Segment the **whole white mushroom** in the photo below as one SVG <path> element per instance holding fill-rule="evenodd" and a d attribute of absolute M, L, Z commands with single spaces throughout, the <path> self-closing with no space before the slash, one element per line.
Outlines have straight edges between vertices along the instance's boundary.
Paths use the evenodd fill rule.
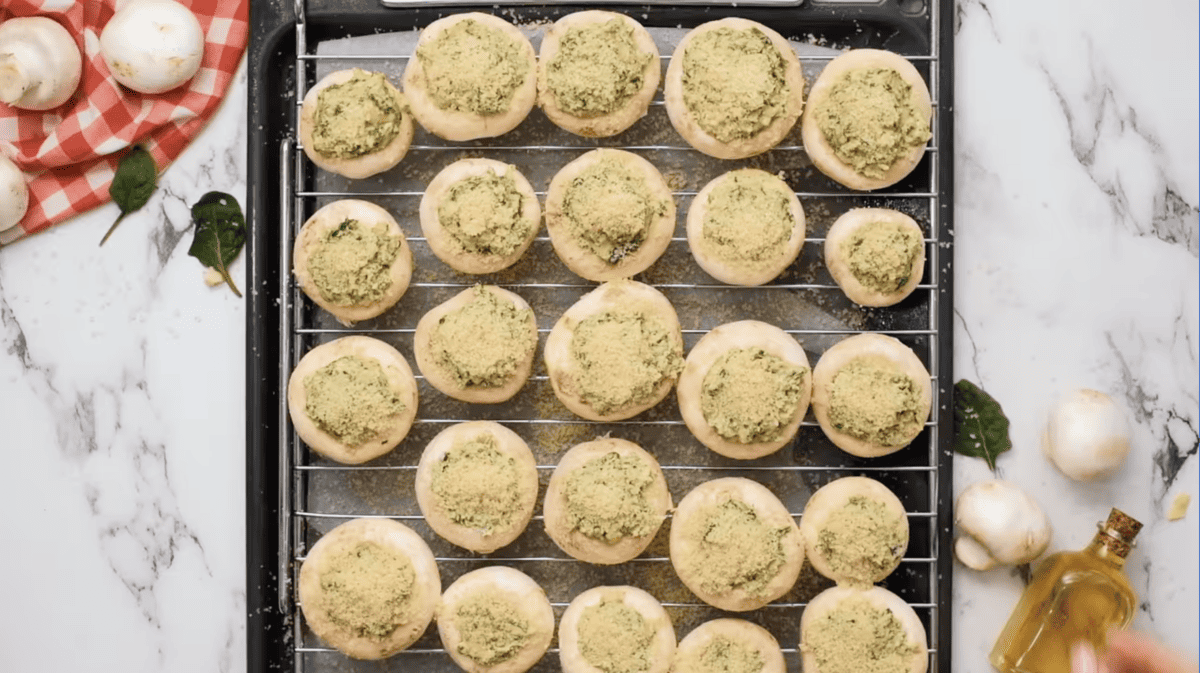
<path fill-rule="evenodd" d="M 204 51 L 205 39 L 199 22 L 190 9 L 172 0 L 131 0 L 117 11 L 105 26 L 100 37 L 101 53 L 113 77 L 123 85 L 135 91 L 150 94 L 162 93 L 176 88 L 189 81 L 199 69 Z"/>
<path fill-rule="evenodd" d="M 14 163 L 2 154 L 0 154 L 0 232 L 7 230 L 18 224 L 25 214 L 28 206 L 28 189 L 24 176 Z"/>
<path fill-rule="evenodd" d="M 60 106 L 70 98 L 78 87 L 82 71 L 82 59 L 78 46 L 66 28 L 54 20 L 44 17 L 19 17 L 9 19 L 0 24 L 0 101 L 17 108 L 32 110 L 46 110 Z"/>
<path fill-rule="evenodd" d="M 972 484 L 962 491 L 955 502 L 955 520 L 962 533 L 955 543 L 955 555 L 965 565 L 976 570 L 986 570 L 998 565 L 1016 565 L 1029 562 L 1041 555 L 1048 546 L 1051 534 L 1050 522 L 1036 501 L 1014 484 L 1005 480 L 993 479 Z"/>
<path fill-rule="evenodd" d="M 1106 394 L 1093 390 L 1081 389 L 1064 396 L 1051 411 L 1042 440 L 1042 447 L 1049 460 L 1066 476 L 1077 481 L 1093 481 L 1111 476 L 1122 466 L 1130 450 L 1130 427 L 1124 410 Z"/>

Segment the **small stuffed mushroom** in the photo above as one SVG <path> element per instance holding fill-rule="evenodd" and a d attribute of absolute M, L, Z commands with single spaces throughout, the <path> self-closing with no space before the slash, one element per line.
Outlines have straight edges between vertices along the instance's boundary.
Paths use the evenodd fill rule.
<path fill-rule="evenodd" d="M 711 181 L 697 194 L 688 211 L 686 231 L 690 251 L 700 267 L 719 281 L 735 285 L 750 286 L 762 285 L 776 278 L 795 261 L 805 240 L 806 227 L 804 210 L 794 191 L 779 177 L 758 169 L 740 169 L 723 174 Z"/>
<path fill-rule="evenodd" d="M 626 15 L 606 11 L 590 10 L 568 14 L 550 27 L 542 41 L 538 62 L 538 103 L 551 121 L 568 132 L 587 137 L 607 137 L 621 133 L 646 114 L 661 78 L 660 54 L 651 36 L 641 24 Z"/>
<path fill-rule="evenodd" d="M 778 144 L 791 130 L 802 111 L 804 80 L 799 61 L 788 41 L 775 31 L 759 23 L 741 18 L 726 18 L 702 24 L 687 34 L 674 51 L 666 74 L 664 96 L 669 119 L 677 131 L 697 150 L 719 159 L 739 159 L 763 153 Z"/>
<path fill-rule="evenodd" d="M 861 208 L 848 211 L 836 220 L 827 234 L 824 249 L 825 262 L 835 281 L 850 300 L 862 306 L 877 307 L 893 306 L 907 298 L 922 280 L 925 260 L 924 235 L 919 225 L 909 216 L 894 210 L 881 208 Z"/>
<path fill-rule="evenodd" d="M 893 453 L 909 445 L 923 429 L 931 411 L 932 392 L 930 375 L 914 352 L 897 339 L 882 334 L 866 333 L 846 338 L 827 350 L 814 367 L 812 408 L 822 430 L 833 443 L 847 453 L 861 457 L 878 457 Z"/>
<path fill-rule="evenodd" d="M 580 593 L 564 611 L 559 627 L 560 659 L 563 673 L 605 673 L 616 670 L 637 670 L 643 673 L 667 673 L 670 669 L 676 648 L 676 636 L 669 616 L 657 599 L 645 591 L 631 586 L 597 586 Z"/>
<path fill-rule="evenodd" d="M 370 72 L 355 68 L 330 73 L 309 90 L 303 101 L 299 126 L 299 135 L 306 154 L 313 163 L 326 170 L 353 179 L 367 178 L 390 169 L 397 165 L 407 153 L 414 134 L 413 120 L 405 97 L 382 73 Z"/>
<path fill-rule="evenodd" d="M 454 544 L 475 552 L 488 554 L 515 541 L 527 526 L 536 505 L 538 490 L 538 475 L 534 458 L 526 443 L 513 431 L 493 421 L 472 421 L 453 425 L 440 432 L 427 446 L 421 456 L 416 473 L 416 497 L 420 510 L 435 533 Z"/>
<path fill-rule="evenodd" d="M 371 337 L 352 335 L 321 345 L 307 352 L 290 375 L 287 392 L 289 415 L 300 438 L 314 451 L 342 464 L 359 464 L 376 458 L 390 451 L 406 436 L 412 425 L 418 409 L 418 393 L 415 378 L 404 357 L 392 346 Z"/>
<path fill-rule="evenodd" d="M 746 620 L 730 618 L 721 618 L 706 622 L 695 628 L 679 642 L 672 669 L 675 673 L 735 671 L 746 670 L 738 667 L 745 664 L 758 673 L 785 673 L 787 666 L 783 653 L 776 638 L 764 628 Z"/>
<path fill-rule="evenodd" d="M 470 158 L 457 161 L 444 168 L 428 185 L 419 206 L 421 228 L 433 253 L 442 261 L 459 272 L 475 275 L 493 273 L 509 267 L 521 258 L 535 238 L 541 224 L 541 209 L 532 186 L 514 166 L 490 159 Z"/>
<path fill-rule="evenodd" d="M 655 406 L 669 394 L 683 368 L 683 340 L 677 314 L 667 298 L 651 286 L 629 280 L 617 280 L 602 284 L 572 305 L 557 322 L 547 338 L 544 355 L 550 382 L 557 397 L 570 411 L 588 420 L 607 421 L 627 419 Z"/>
<path fill-rule="evenodd" d="M 677 388 L 680 412 L 689 430 L 707 447 L 724 456 L 739 459 L 759 458 L 779 450 L 794 438 L 808 408 L 811 396 L 811 372 L 804 349 L 783 330 L 763 322 L 748 320 L 721 325 L 702 337 L 688 354 Z"/>
<path fill-rule="evenodd" d="M 299 604 L 307 624 L 320 639 L 353 659 L 374 660 L 387 658 L 411 646 L 422 634 L 432 620 L 441 592 L 440 576 L 434 556 L 422 538 L 410 528 L 394 520 L 381 518 L 359 518 L 339 525 L 321 537 L 309 551 L 300 569 L 298 581 Z"/>
<path fill-rule="evenodd" d="M 451 15 L 433 22 L 422 31 L 413 57 L 409 59 L 404 74 L 404 88 L 414 116 L 426 130 L 446 140 L 461 141 L 502 135 L 519 125 L 530 112 L 536 100 L 537 88 L 536 53 L 528 38 L 516 27 L 497 16 L 476 12 Z"/>
<path fill-rule="evenodd" d="M 813 85 L 801 125 L 802 142 L 815 167 L 838 183 L 857 190 L 875 190 L 893 185 L 909 175 L 922 158 L 931 135 L 932 104 L 927 85 L 915 67 L 903 57 L 888 51 L 873 49 L 855 49 L 847 52 L 829 62 Z"/>
<path fill-rule="evenodd" d="M 399 225 L 387 210 L 369 202 L 351 198 L 330 203 L 316 211 L 304 224 L 294 243 L 293 266 L 298 284 L 307 296 L 345 325 L 378 316 L 394 305 L 405 293 L 411 280 L 413 267 L 411 250 Z"/>
<path fill-rule="evenodd" d="M 468 673 L 524 673 L 542 658 L 550 645 L 554 632 L 554 613 L 546 594 L 532 578 L 511 567 L 490 566 L 466 573 L 447 588 L 440 601 L 435 617 L 443 647 L 458 666 Z"/>
<path fill-rule="evenodd" d="M 823 673 L 870 670 L 882 660 L 895 661 L 897 666 L 887 669 L 907 673 L 926 673 L 928 666 L 927 634 L 920 619 L 913 609 L 894 593 L 880 587 L 860 588 L 837 586 L 826 590 L 811 600 L 801 615 L 800 630 L 800 645 L 802 668 L 807 673 Z"/>
<path fill-rule="evenodd" d="M 670 532 L 670 560 L 679 578 L 703 602 L 723 610 L 742 612 L 758 609 L 788 592 L 796 582 L 804 560 L 804 544 L 797 526 L 784 504 L 764 486 L 749 479 L 731 477 L 711 480 L 696 487 L 683 498 L 674 515 Z"/>
<path fill-rule="evenodd" d="M 564 454 L 549 481 L 543 507 L 546 532 L 559 548 L 577 559 L 590 563 L 608 565 L 626 562 L 642 553 L 653 540 L 673 504 L 662 470 L 652 455 L 634 443 L 617 438 L 605 437 L 577 445 Z"/>
<path fill-rule="evenodd" d="M 650 162 L 635 154 L 623 150 L 601 148 L 586 153 L 563 167 L 551 181 L 546 200 L 547 229 L 556 254 L 571 271 L 586 279 L 601 282 L 631 277 L 646 270 L 665 252 L 671 240 L 676 220 L 676 209 L 670 188 L 661 174 Z"/>
<path fill-rule="evenodd" d="M 868 586 L 881 581 L 895 570 L 903 558 L 910 538 L 906 510 L 896 495 L 880 482 L 866 477 L 853 476 L 835 480 L 821 487 L 810 498 L 801 517 L 800 529 L 805 541 L 808 561 L 820 574 L 842 584 Z"/>
<path fill-rule="evenodd" d="M 465 402 L 491 404 L 503 402 L 513 397 L 525 384 L 531 374 L 538 337 L 536 317 L 526 301 L 516 294 L 495 286 L 478 285 L 462 292 L 427 312 L 418 323 L 414 337 L 414 353 L 418 367 L 429 383 L 444 394 Z"/>

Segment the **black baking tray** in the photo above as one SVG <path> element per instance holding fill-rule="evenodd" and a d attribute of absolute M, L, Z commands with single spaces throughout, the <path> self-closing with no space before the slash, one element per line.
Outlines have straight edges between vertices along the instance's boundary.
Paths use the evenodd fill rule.
<path fill-rule="evenodd" d="M 296 77 L 313 78 L 313 72 L 297 72 L 295 0 L 256 0 L 252 5 L 249 57 L 247 214 L 251 232 L 248 241 L 246 496 L 247 573 L 247 662 L 249 671 L 293 670 L 290 613 L 281 610 L 278 579 L 280 462 L 279 457 L 280 349 L 279 280 L 291 270 L 281 266 L 279 248 L 288 223 L 282 223 L 279 146 L 286 137 L 294 137 Z M 637 16 L 653 11 L 654 25 L 691 27 L 722 16 L 735 15 L 769 24 L 787 37 L 816 37 L 842 48 L 865 47 L 884 48 L 903 54 L 930 54 L 930 39 L 937 40 L 937 87 L 932 92 L 937 103 L 938 133 L 934 140 L 940 156 L 936 179 L 939 253 L 937 311 L 940 402 L 948 406 L 953 389 L 952 361 L 953 145 L 953 2 L 943 0 L 935 10 L 929 0 L 884 0 L 876 2 L 808 2 L 799 7 L 689 6 L 589 5 L 585 8 L 609 9 Z M 438 7 L 434 2 L 412 9 L 388 9 L 371 0 L 307 0 L 306 31 L 309 46 L 326 39 L 421 27 L 441 16 L 464 11 L 497 12 L 496 5 Z M 948 454 L 954 415 L 942 412 L 938 417 L 939 438 L 937 564 L 937 670 L 950 671 L 952 476 Z M 553 20 L 584 6 L 565 4 L 504 6 L 506 18 L 527 16 Z M 871 329 L 888 329 L 886 312 L 872 320 Z M 906 180 L 892 189 L 907 190 Z"/>

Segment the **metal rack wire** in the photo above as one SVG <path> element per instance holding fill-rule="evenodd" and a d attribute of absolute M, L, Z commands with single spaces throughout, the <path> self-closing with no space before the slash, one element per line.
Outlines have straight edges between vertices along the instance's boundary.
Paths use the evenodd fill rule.
<path fill-rule="evenodd" d="M 941 386 L 940 340 L 949 339 L 939 321 L 939 302 L 944 280 L 939 250 L 949 242 L 940 238 L 939 113 L 934 114 L 933 138 L 914 190 L 867 195 L 840 190 L 828 180 L 810 180 L 819 188 L 796 190 L 805 206 L 867 201 L 897 204 L 920 211 L 918 221 L 926 232 L 926 277 L 916 290 L 917 323 L 871 330 L 908 340 L 932 374 L 934 395 L 930 422 L 902 461 L 880 464 L 833 460 L 834 464 L 803 464 L 786 456 L 740 464 L 701 459 L 691 463 L 661 462 L 669 480 L 742 474 L 752 477 L 794 477 L 801 479 L 863 474 L 926 490 L 910 497 L 925 504 L 908 510 L 910 526 L 927 532 L 917 535 L 921 548 L 910 546 L 900 568 L 914 568 L 910 594 L 926 598 L 908 602 L 924 618 L 930 641 L 930 670 L 938 673 L 939 623 L 948 617 L 938 603 L 939 528 L 944 524 L 939 505 L 939 419 L 948 395 Z M 422 445 L 407 449 L 412 459 L 394 463 L 349 466 L 323 462 L 309 453 L 290 426 L 285 396 L 281 394 L 278 412 L 279 480 L 279 609 L 291 617 L 295 672 L 321 670 L 322 657 L 341 657 L 305 630 L 293 583 L 311 542 L 323 528 L 357 517 L 387 517 L 418 525 L 424 518 L 410 509 L 357 508 L 336 512 L 323 492 L 325 477 L 400 477 L 410 481 Z M 280 269 L 291 269 L 291 244 L 304 220 L 319 204 L 337 198 L 374 198 L 416 202 L 424 192 L 410 188 L 367 190 L 325 186 L 295 138 L 287 138 L 280 147 L 281 225 Z M 372 335 L 385 340 L 411 339 L 415 318 L 346 328 L 324 321 L 303 296 L 289 274 L 282 273 L 278 283 L 281 363 L 278 385 L 281 392 L 306 346 L 348 333 Z M 650 282 L 660 289 L 689 292 L 733 293 L 743 301 L 769 305 L 781 296 L 804 294 L 824 301 L 841 293 L 831 280 L 783 280 L 762 287 L 744 288 L 706 282 Z M 512 553 L 509 548 L 486 558 L 446 545 L 434 549 L 443 573 L 481 564 L 580 566 L 544 539 L 529 553 Z M 568 416 L 545 418 L 537 414 L 486 417 L 519 428 L 582 426 L 596 431 L 669 431 L 687 435 L 679 416 L 662 418 L 648 413 L 627 421 L 598 424 Z M 310 53 L 304 0 L 296 0 L 296 80 L 293 99 L 295 115 L 311 83 L 312 65 L 347 60 L 396 64 L 408 61 L 408 54 L 375 54 L 350 57 Z M 597 145 L 561 132 L 552 136 L 557 142 L 511 145 L 500 139 L 482 146 L 438 143 L 435 139 L 410 146 L 410 155 L 424 153 L 436 157 L 469 149 L 478 153 L 535 152 L 542 154 L 582 152 Z M 429 632 L 414 647 L 396 656 L 400 670 L 457 670 Z M 937 107 L 940 0 L 933 0 L 927 11 L 931 50 L 926 54 L 907 55 L 925 71 Z M 576 297 L 595 286 L 582 281 L 521 278 L 510 283 L 483 277 L 514 291 L 564 292 Z M 777 325 L 802 340 L 811 353 L 812 344 L 864 331 L 861 327 L 808 326 L 798 322 Z M 414 427 L 436 428 L 481 417 L 479 408 L 450 409 L 448 413 L 426 414 L 426 397 L 441 395 L 422 387 L 422 407 Z M 408 291 L 426 298 L 471 287 L 479 278 L 451 277 L 444 280 L 415 278 Z M 785 598 L 760 609 L 796 623 L 807 601 Z M 676 136 L 677 144 L 602 144 L 638 152 L 695 152 Z M 670 570 L 669 557 L 652 549 L 627 566 Z M 688 610 L 707 608 L 692 597 L 691 601 L 663 601 L 674 619 Z M 793 671 L 797 665 L 795 633 L 777 633 Z M 803 159 L 803 147 L 786 141 L 771 153 Z M 807 69 L 817 69 L 833 55 L 802 56 Z M 683 329 L 690 344 L 717 324 Z M 556 647 L 535 670 L 557 670 Z M 800 431 L 824 442 L 813 420 L 805 420 Z M 549 388 L 545 374 L 534 374 L 526 387 Z M 552 595 L 552 604 L 559 615 L 570 597 Z M 538 469 L 543 484 L 555 466 L 543 460 Z M 677 203 L 695 196 L 696 189 L 675 190 Z M 820 248 L 823 236 L 808 236 L 805 249 Z M 558 315 L 539 316 L 539 334 L 550 332 L 545 321 Z M 653 103 L 651 114 L 663 115 L 661 95 Z M 676 235 L 670 245 L 686 249 L 686 237 Z M 534 245 L 549 249 L 547 236 L 538 236 Z M 766 4 L 795 5 L 789 0 L 766 0 Z M 422 244 L 422 236 L 409 236 L 410 244 Z M 671 489 L 677 501 L 685 492 Z"/>

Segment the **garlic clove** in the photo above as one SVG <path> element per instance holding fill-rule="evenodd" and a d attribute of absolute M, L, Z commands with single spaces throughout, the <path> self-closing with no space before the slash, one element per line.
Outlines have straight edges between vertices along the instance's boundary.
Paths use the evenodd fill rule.
<path fill-rule="evenodd" d="M 17 108 L 32 110 L 47 110 L 60 106 L 70 98 L 78 87 L 82 73 L 82 58 L 77 45 L 65 27 L 51 19 L 44 17 L 20 17 L 6 20 L 0 26 L 0 101 Z"/>

